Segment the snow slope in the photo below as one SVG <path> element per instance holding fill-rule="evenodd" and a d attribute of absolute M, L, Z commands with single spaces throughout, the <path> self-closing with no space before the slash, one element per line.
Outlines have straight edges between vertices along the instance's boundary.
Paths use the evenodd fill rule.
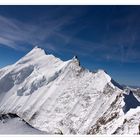
<path fill-rule="evenodd" d="M 4 116 L 7 118 L 0 119 L 0 134 L 45 134 L 45 133 L 33 128 L 30 126 L 25 122 L 18 117 L 15 117 L 11 118 L 11 117 L 7 115 L 8 116 Z"/>
<path fill-rule="evenodd" d="M 125 118 L 125 115 L 123 111 L 124 101 L 123 91 L 118 87 L 113 84 L 111 77 L 102 70 L 95 73 L 83 68 L 79 64 L 79 60 L 75 57 L 72 59 L 67 61 L 63 61 L 57 58 L 52 55 L 45 54 L 44 50 L 36 47 L 34 49 L 16 63 L 10 66 L 0 69 L 0 110 L 0 114 L 4 114 L 11 113 L 16 114 L 27 122 L 32 126 L 49 134 L 112 134 L 116 132 L 118 128 L 122 126 Z"/>
<path fill-rule="evenodd" d="M 140 107 L 135 108 L 137 109 L 130 109 L 130 111 L 126 114 L 122 125 L 119 127 L 118 128 L 116 131 L 116 132 L 113 133 L 118 134 L 122 134 L 120 135 L 124 134 L 135 135 L 140 135 Z"/>

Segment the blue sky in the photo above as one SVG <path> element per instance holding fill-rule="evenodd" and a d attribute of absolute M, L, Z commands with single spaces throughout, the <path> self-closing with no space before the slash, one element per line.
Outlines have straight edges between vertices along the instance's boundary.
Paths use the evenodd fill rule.
<path fill-rule="evenodd" d="M 36 45 L 42 48 L 44 48 L 47 53 L 51 53 L 63 60 L 71 59 L 75 55 L 77 55 L 81 62 L 81 65 L 91 70 L 104 69 L 107 73 L 111 75 L 113 79 L 122 84 L 140 86 L 140 6 L 0 6 L 0 68 L 13 63 L 23 56 L 29 51 Z"/>

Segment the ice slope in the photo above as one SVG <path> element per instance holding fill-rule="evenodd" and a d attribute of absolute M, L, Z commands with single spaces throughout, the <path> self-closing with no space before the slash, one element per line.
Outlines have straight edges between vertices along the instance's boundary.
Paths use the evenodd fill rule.
<path fill-rule="evenodd" d="M 36 47 L 34 49 L 16 63 L 10 66 L 8 66 L 0 70 L 0 99 L 1 97 L 0 106 L 0 114 L 4 114 L 11 113 L 16 114 L 27 122 L 34 127 L 40 130 L 44 131 L 49 134 L 112 134 L 116 132 L 118 128 L 123 124 L 125 116 L 123 111 L 124 101 L 123 91 L 113 84 L 111 77 L 102 70 L 95 73 L 83 68 L 79 64 L 79 60 L 75 57 L 72 59 L 67 61 L 63 61 L 57 58 L 52 55 L 45 54 L 44 50 Z"/>

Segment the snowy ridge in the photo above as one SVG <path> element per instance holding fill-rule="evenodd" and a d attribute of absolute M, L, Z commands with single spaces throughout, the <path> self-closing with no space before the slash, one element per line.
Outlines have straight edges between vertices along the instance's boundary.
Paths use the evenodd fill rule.
<path fill-rule="evenodd" d="M 102 70 L 100 70 L 96 73 L 90 72 L 90 71 L 79 66 L 79 60 L 75 57 L 72 59 L 67 61 L 63 61 L 57 58 L 52 55 L 45 54 L 44 50 L 37 47 L 36 46 L 33 50 L 14 64 L 6 67 L 0 70 L 0 114 L 4 114 L 11 113 L 16 114 L 27 122 L 34 127 L 40 130 L 44 131 L 49 134 L 106 134 L 121 133 L 118 131 L 118 127 L 121 127 L 124 121 L 125 117 L 123 110 L 124 103 L 123 96 L 123 91 L 116 86 L 111 82 L 111 77 Z M 124 131 L 123 133 L 128 133 Z"/>
<path fill-rule="evenodd" d="M 124 120 L 121 126 L 119 127 L 118 128 L 115 132 L 114 134 L 122 134 L 120 135 L 124 134 L 135 135 L 140 135 L 140 107 L 135 108 L 137 109 L 130 109 L 130 111 L 127 111 L 129 112 L 125 115 Z"/>

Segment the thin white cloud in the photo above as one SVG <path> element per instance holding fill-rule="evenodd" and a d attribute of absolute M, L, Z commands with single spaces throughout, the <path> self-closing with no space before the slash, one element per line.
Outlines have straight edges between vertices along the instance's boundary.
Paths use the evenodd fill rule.
<path fill-rule="evenodd" d="M 102 41 L 94 43 L 93 41 L 86 41 L 76 37 L 77 33 L 88 26 L 88 23 L 87 25 L 81 24 L 79 28 L 73 30 L 74 32 L 73 33 L 69 35 L 63 32 L 67 30 L 67 25 L 70 25 L 76 22 L 77 22 L 76 18 L 81 16 L 82 17 L 84 13 L 77 13 L 76 11 L 67 15 L 69 15 L 68 17 L 61 8 L 55 8 L 58 10 L 49 11 L 46 16 L 40 18 L 34 22 L 23 22 L 19 20 L 11 18 L 12 17 L 5 17 L 0 15 L 0 44 L 15 49 L 22 49 L 26 48 L 26 43 L 30 46 L 36 45 L 43 47 L 48 47 L 46 48 L 50 50 L 59 53 L 66 52 L 75 53 L 82 56 L 88 56 L 93 58 L 95 54 L 95 59 L 108 60 L 106 61 L 111 60 L 127 62 L 138 60 L 140 58 L 139 53 L 134 50 L 132 46 L 134 45 L 136 39 L 137 39 L 139 31 L 137 31 L 134 35 L 134 31 L 132 27 L 131 29 L 132 23 L 135 18 L 132 18 L 133 20 L 129 20 L 132 19 L 128 17 L 122 20 L 115 19 L 115 21 L 112 21 L 108 27 L 108 32 L 111 30 L 112 32 L 112 27 L 116 26 L 117 25 L 122 25 L 124 22 L 127 26 L 127 22 L 128 20 L 130 24 L 120 32 L 115 33 L 111 33 L 105 34 L 105 37 L 102 37 Z M 124 47 L 120 47 L 123 45 L 125 46 L 125 43 L 129 49 L 126 50 Z M 68 48 L 69 44 L 73 45 L 75 47 L 71 48 Z M 56 14 L 60 12 L 62 16 Z M 132 35 L 132 40 L 131 38 Z"/>
<path fill-rule="evenodd" d="M 31 45 L 38 44 L 42 44 L 42 43 L 47 41 L 47 38 L 53 35 L 54 36 L 58 36 L 57 33 L 61 28 L 65 24 L 72 20 L 72 17 L 68 17 L 64 20 L 58 19 L 50 21 L 45 21 L 47 20 L 42 21 L 42 23 L 38 24 L 28 23 L 22 22 L 15 19 L 10 18 L 2 16 L 0 16 L 0 44 L 2 44 L 2 45 L 16 49 L 21 49 L 19 48 L 24 46 L 18 46 L 22 44 L 26 44 L 26 43 Z M 53 47 L 49 48 L 52 49 L 52 48 Z M 26 47 L 25 45 L 24 47 Z"/>
<path fill-rule="evenodd" d="M 1 37 L 0 38 L 0 44 L 7 46 L 9 46 L 14 49 L 15 49 L 15 47 L 13 47 L 17 45 L 12 41 L 8 39 Z"/>

